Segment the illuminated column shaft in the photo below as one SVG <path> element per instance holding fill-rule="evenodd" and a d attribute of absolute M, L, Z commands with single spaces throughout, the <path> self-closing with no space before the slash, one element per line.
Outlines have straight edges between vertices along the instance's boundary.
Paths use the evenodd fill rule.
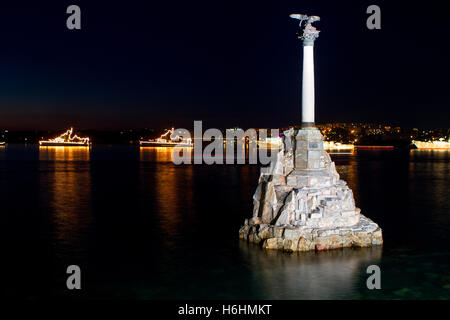
<path fill-rule="evenodd" d="M 315 110 L 315 104 L 314 71 L 314 41 L 303 40 L 303 64 L 302 87 L 302 127 L 313 127 L 315 120 L 314 116 Z"/>

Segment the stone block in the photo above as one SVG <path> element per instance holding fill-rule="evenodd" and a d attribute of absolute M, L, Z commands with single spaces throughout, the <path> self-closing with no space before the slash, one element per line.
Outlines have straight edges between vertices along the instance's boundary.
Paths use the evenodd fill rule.
<path fill-rule="evenodd" d="M 303 149 L 307 149 L 308 143 L 307 141 L 303 140 L 297 140 L 296 143 L 296 149 L 299 150 Z"/>
<path fill-rule="evenodd" d="M 297 177 L 291 174 L 287 178 L 287 185 L 291 187 L 293 187 L 297 186 Z"/>
<path fill-rule="evenodd" d="M 319 151 L 309 151 L 308 154 L 308 159 L 309 161 L 314 159 L 319 160 L 321 157 L 321 152 Z"/>
<path fill-rule="evenodd" d="M 310 169 L 320 169 L 320 159 L 308 159 L 307 164 L 307 168 Z"/>
<path fill-rule="evenodd" d="M 342 242 L 343 247 L 352 247 L 353 245 L 353 236 L 351 232 L 352 231 L 347 231 L 341 234 Z"/>
<path fill-rule="evenodd" d="M 283 242 L 283 250 L 287 252 L 291 252 L 298 251 L 298 239 L 293 240 L 289 239 L 285 239 Z"/>
<path fill-rule="evenodd" d="M 298 241 L 302 235 L 302 233 L 300 229 L 290 229 L 286 228 L 284 232 L 284 238 L 290 240 L 294 240 Z"/>
<path fill-rule="evenodd" d="M 378 229 L 372 233 L 372 244 L 375 245 L 382 245 L 383 243 L 382 233 L 381 229 Z"/>
<path fill-rule="evenodd" d="M 343 244 L 342 237 L 338 235 L 328 235 L 330 236 L 319 237 L 315 239 L 315 249 L 319 251 L 323 250 L 327 250 L 341 248 L 343 247 Z"/>
<path fill-rule="evenodd" d="M 257 233 L 252 233 L 248 235 L 248 241 L 252 243 L 258 244 L 260 241 L 260 239 Z"/>
<path fill-rule="evenodd" d="M 301 237 L 298 242 L 297 249 L 299 251 L 308 251 L 315 250 L 315 245 L 313 241 L 304 237 Z"/>
<path fill-rule="evenodd" d="M 352 211 L 343 211 L 341 212 L 341 216 L 346 217 L 356 215 L 356 211 L 350 210 Z"/>
<path fill-rule="evenodd" d="M 284 175 L 276 174 L 277 175 L 273 175 L 272 181 L 273 185 L 277 186 L 278 185 L 285 185 L 286 183 L 286 177 Z"/>
<path fill-rule="evenodd" d="M 259 230 L 259 238 L 262 240 L 264 240 L 270 237 L 270 228 L 269 226 L 265 226 Z"/>
<path fill-rule="evenodd" d="M 281 238 L 283 235 L 285 229 L 282 227 L 275 226 L 271 226 L 270 229 L 270 237 L 273 238 Z"/>
<path fill-rule="evenodd" d="M 282 250 L 284 246 L 283 243 L 283 239 L 279 238 L 270 238 L 263 241 L 263 248 L 266 249 L 275 249 Z"/>
<path fill-rule="evenodd" d="M 256 225 L 261 223 L 262 221 L 260 217 L 252 217 L 249 221 L 249 225 Z"/>
<path fill-rule="evenodd" d="M 353 246 L 363 247 L 367 247 L 371 245 L 372 243 L 372 238 L 371 233 L 363 232 L 354 232 L 353 234 L 352 243 L 353 241 Z"/>
<path fill-rule="evenodd" d="M 308 168 L 308 164 L 307 160 L 297 157 L 295 159 L 295 168 L 300 169 L 306 169 Z"/>

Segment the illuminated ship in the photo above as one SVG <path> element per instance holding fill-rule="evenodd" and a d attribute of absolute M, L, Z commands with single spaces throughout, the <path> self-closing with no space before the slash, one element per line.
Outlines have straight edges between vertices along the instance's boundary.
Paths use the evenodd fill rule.
<path fill-rule="evenodd" d="M 140 140 L 140 146 L 143 147 L 193 147 L 193 144 L 191 139 L 184 139 L 181 137 L 177 135 L 173 136 L 175 131 L 173 127 L 172 129 L 168 130 L 158 138 L 156 139 L 144 140 Z"/>
<path fill-rule="evenodd" d="M 323 145 L 325 150 L 352 150 L 355 148 L 354 144 L 343 144 L 338 142 L 330 141 L 323 141 Z"/>
<path fill-rule="evenodd" d="M 0 147 L 1 147 L 5 146 L 5 142 L 1 142 L 0 140 Z"/>
<path fill-rule="evenodd" d="M 449 141 L 445 141 L 443 140 L 445 139 L 441 138 L 437 141 L 427 141 L 429 142 L 419 141 L 413 140 L 412 143 L 419 149 L 450 149 L 450 138 Z"/>
<path fill-rule="evenodd" d="M 81 138 L 76 135 L 73 135 L 73 128 L 70 128 L 70 129 L 60 136 L 53 139 L 39 141 L 39 145 L 42 146 L 73 146 L 88 147 L 90 146 L 90 142 L 89 138 Z"/>

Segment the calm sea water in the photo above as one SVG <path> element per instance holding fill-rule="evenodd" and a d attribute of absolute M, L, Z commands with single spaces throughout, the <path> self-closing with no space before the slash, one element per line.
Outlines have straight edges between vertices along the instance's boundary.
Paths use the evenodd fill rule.
<path fill-rule="evenodd" d="M 141 149 L 131 146 L 96 146 L 90 150 L 78 148 L 39 148 L 35 146 L 11 145 L 0 150 L 0 239 L 2 284 L 0 288 L 2 296 L 32 299 L 54 297 L 101 299 L 107 298 L 146 299 L 450 299 L 450 151 L 369 151 L 332 155 L 339 172 L 353 190 L 357 204 L 364 214 L 379 224 L 384 232 L 385 245 L 381 248 L 349 249 L 317 253 L 288 254 L 263 250 L 238 240 L 238 230 L 244 219 L 251 216 L 252 208 L 251 198 L 257 183 L 260 167 L 251 165 L 177 166 L 171 163 L 169 149 Z M 72 264 L 80 265 L 82 272 L 82 290 L 74 292 L 66 289 L 66 267 Z M 366 267 L 378 263 L 382 273 L 382 290 L 366 289 Z"/>

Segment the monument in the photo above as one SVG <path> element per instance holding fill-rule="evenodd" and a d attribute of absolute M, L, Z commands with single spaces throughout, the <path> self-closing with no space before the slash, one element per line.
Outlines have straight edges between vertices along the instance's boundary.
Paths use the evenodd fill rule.
<path fill-rule="evenodd" d="M 335 249 L 346 247 L 365 247 L 383 244 L 382 232 L 378 225 L 360 213 L 360 209 L 356 207 L 352 191 L 339 176 L 334 163 L 323 147 L 323 136 L 315 126 L 314 111 L 314 43 L 320 32 L 311 24 L 321 19 L 316 16 L 310 16 L 292 13 L 291 18 L 300 20 L 298 37 L 303 41 L 302 113 L 301 129 L 297 130 L 291 129 L 284 132 L 283 142 L 276 158 L 270 164 L 268 168 L 262 168 L 257 188 L 253 196 L 253 218 L 245 220 L 244 224 L 239 231 L 240 238 L 249 242 L 256 243 L 267 249 L 277 249 L 287 251 L 302 251 Z"/>

